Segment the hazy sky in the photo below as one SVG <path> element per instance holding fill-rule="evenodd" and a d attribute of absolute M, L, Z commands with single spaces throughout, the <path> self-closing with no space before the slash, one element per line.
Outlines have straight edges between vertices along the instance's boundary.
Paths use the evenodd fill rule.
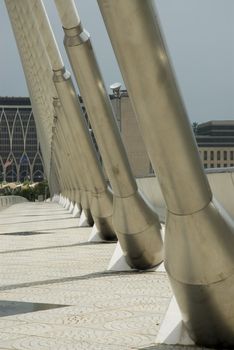
<path fill-rule="evenodd" d="M 167 42 L 178 81 L 189 116 L 192 121 L 204 121 L 214 119 L 234 119 L 234 0 L 155 0 L 160 17 L 162 26 Z M 0 74 L 0 96 L 28 96 L 27 89 L 14 39 L 5 7 L 4 0 L 0 0 L 0 51 L 1 55 Z M 108 89 L 110 84 L 117 81 L 123 83 L 97 4 L 96 0 L 76 0 L 81 19 L 86 29 L 90 32 L 100 66 Z M 53 0 L 44 0 L 45 5 L 64 59 L 69 68 L 62 42 L 63 34 Z"/>

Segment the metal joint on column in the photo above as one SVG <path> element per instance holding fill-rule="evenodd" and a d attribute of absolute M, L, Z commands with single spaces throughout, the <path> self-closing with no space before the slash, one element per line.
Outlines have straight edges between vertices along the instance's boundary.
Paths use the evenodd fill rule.
<path fill-rule="evenodd" d="M 90 35 L 88 31 L 85 29 L 83 27 L 80 21 L 80 24 L 73 28 L 71 28 L 67 29 L 63 27 L 64 32 L 65 34 L 64 41 L 64 45 L 67 46 L 75 46 L 80 45 L 82 44 L 90 39 Z"/>
<path fill-rule="evenodd" d="M 57 82 L 61 82 L 70 78 L 71 76 L 71 74 L 67 71 L 65 67 L 60 68 L 62 69 L 53 70 L 53 81 L 57 83 Z"/>

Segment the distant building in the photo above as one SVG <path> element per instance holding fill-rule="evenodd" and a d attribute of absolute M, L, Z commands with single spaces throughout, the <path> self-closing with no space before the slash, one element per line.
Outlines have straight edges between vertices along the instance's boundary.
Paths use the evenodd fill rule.
<path fill-rule="evenodd" d="M 22 181 L 29 179 L 35 182 L 44 180 L 44 173 L 43 162 L 39 142 L 37 136 L 36 127 L 30 101 L 30 98 L 18 97 L 0 97 L 0 181 L 5 181 L 9 182 Z"/>
<path fill-rule="evenodd" d="M 234 121 L 230 120 L 228 121 L 211 121 L 204 123 L 198 125 L 196 129 L 196 139 L 204 168 L 226 167 L 230 167 L 234 166 Z M 122 137 L 134 175 L 137 177 L 152 175 L 154 172 L 143 141 L 138 126 L 130 100 L 127 91 L 121 91 L 120 98 L 113 95 L 110 96 Z"/>
<path fill-rule="evenodd" d="M 148 176 L 154 174 L 153 169 L 142 138 L 136 119 L 128 94 L 126 90 L 122 90 L 121 93 L 120 98 L 116 97 L 113 95 L 110 96 L 117 121 L 126 150 L 131 167 L 135 176 L 138 177 Z"/>
<path fill-rule="evenodd" d="M 40 181 L 44 179 L 43 161 L 37 136 L 35 123 L 29 98 L 0 97 L 0 181 L 4 180 L 8 182 L 17 181 L 23 181 L 27 179 L 34 181 Z M 113 95 L 110 96 L 115 115 L 133 172 L 136 177 L 153 176 L 154 172 L 142 138 L 138 126 L 131 103 L 126 90 L 122 90 L 119 98 Z M 234 121 L 211 121 L 197 125 L 195 138 L 196 139 L 203 164 L 205 168 L 227 167 L 234 166 Z M 98 152 L 98 146 L 92 133 L 90 124 L 87 123 L 97 150 Z M 89 117 L 84 112 L 87 122 Z M 83 103 L 81 97 L 79 102 Z M 84 105 L 82 110 L 85 112 Z"/>
<path fill-rule="evenodd" d="M 228 120 L 226 121 L 211 121 L 204 123 L 198 125 L 196 131 L 196 138 L 199 150 L 204 167 L 205 168 L 234 167 L 234 120 Z"/>

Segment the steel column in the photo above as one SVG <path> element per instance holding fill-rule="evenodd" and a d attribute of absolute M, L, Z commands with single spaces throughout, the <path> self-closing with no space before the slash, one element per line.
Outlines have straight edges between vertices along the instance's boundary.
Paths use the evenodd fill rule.
<path fill-rule="evenodd" d="M 160 231 L 160 224 L 156 214 L 143 198 L 142 194 L 138 190 L 117 125 L 109 98 L 105 88 L 90 39 L 89 33 L 83 28 L 73 0 L 67 0 L 66 3 L 54 0 L 61 18 L 62 23 L 65 34 L 65 39 L 64 44 L 83 99 L 87 110 L 89 119 L 104 163 L 105 168 L 112 187 L 114 197 L 114 202 L 113 223 L 122 249 L 130 266 L 134 268 L 144 269 L 149 268 L 158 264 L 162 261 L 162 241 Z M 75 27 L 73 23 L 78 23 Z"/>
<path fill-rule="evenodd" d="M 199 344 L 211 347 L 234 348 L 234 274 L 234 237 L 233 222 L 213 197 L 202 167 L 192 130 L 179 91 L 161 31 L 158 18 L 154 8 L 154 2 L 150 0 L 98 0 L 99 5 L 136 114 L 153 166 L 156 171 L 168 210 L 165 243 L 165 266 L 178 303 L 182 312 L 183 319 L 191 337 Z"/>
<path fill-rule="evenodd" d="M 108 239 L 115 239 L 116 236 L 112 227 L 112 210 L 113 212 L 112 195 L 108 188 L 100 165 L 98 161 L 95 149 L 90 136 L 78 98 L 69 73 L 65 69 L 60 55 L 47 17 L 41 1 L 30 1 L 24 0 L 25 8 L 31 9 L 32 13 L 35 17 L 37 25 L 37 29 L 34 35 L 37 37 L 37 43 L 42 40 L 46 48 L 48 48 L 48 52 L 54 73 L 53 80 L 67 119 L 67 123 L 71 125 L 70 129 L 73 136 L 77 141 L 77 150 L 82 160 L 82 167 L 84 174 L 84 178 L 87 182 L 87 187 L 91 194 L 91 210 L 95 223 L 103 238 Z"/>

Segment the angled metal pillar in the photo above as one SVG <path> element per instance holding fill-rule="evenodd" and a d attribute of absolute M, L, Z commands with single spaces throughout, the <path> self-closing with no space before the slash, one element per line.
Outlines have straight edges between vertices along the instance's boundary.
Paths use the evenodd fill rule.
<path fill-rule="evenodd" d="M 41 87 L 40 95 L 42 99 L 45 106 L 49 106 L 51 109 L 51 113 L 55 113 L 53 107 L 54 96 L 56 96 L 56 91 L 51 83 L 52 73 L 43 62 L 40 63 L 41 56 L 39 52 L 40 48 L 34 48 L 33 44 L 35 39 L 33 35 L 33 39 L 29 42 L 31 54 L 34 61 L 33 66 L 34 70 L 40 73 L 36 77 L 36 84 Z M 64 196 L 73 202 L 75 201 L 79 204 L 79 192 L 78 179 L 74 179 L 74 174 L 76 174 L 73 170 L 72 163 L 70 166 L 64 167 L 64 163 L 62 169 L 65 169 L 66 175 L 70 180 L 66 182 L 69 183 L 69 187 L 63 191 L 63 196 Z M 25 20 L 25 31 L 27 28 L 27 23 Z M 23 10 L 25 10 L 24 4 L 22 1 Z M 65 176 L 63 171 L 60 175 Z M 61 143 L 61 137 L 58 142 Z M 65 163 L 67 158 L 62 162 Z M 21 16 L 24 18 L 24 15 Z M 60 157 L 62 153 L 61 151 Z M 70 170 L 68 174 L 69 168 Z"/>
<path fill-rule="evenodd" d="M 48 87 L 40 81 L 40 77 L 35 73 L 43 71 L 38 67 L 37 62 L 35 65 L 35 53 L 33 52 L 33 48 L 27 45 L 27 39 L 23 32 L 23 30 L 20 26 L 22 25 L 22 19 L 17 9 L 14 8 L 11 13 L 18 28 L 17 32 L 22 36 L 17 38 L 18 44 L 21 45 L 22 57 L 24 69 L 26 71 L 28 79 L 30 82 L 30 94 L 32 97 L 32 101 L 36 101 L 36 106 L 40 107 L 36 109 L 36 113 L 34 112 L 38 131 L 42 130 L 42 134 L 50 132 L 49 133 L 48 137 L 41 139 L 41 146 L 47 153 L 48 157 L 50 157 L 50 148 L 52 143 L 51 134 L 52 136 L 53 114 L 54 114 L 53 109 L 52 102 L 53 100 L 51 96 L 47 101 L 44 97 L 44 95 L 49 96 L 52 94 L 47 93 Z M 63 195 L 70 196 L 72 195 L 71 188 L 62 188 Z M 53 179 L 53 172 L 48 177 L 50 185 L 52 187 Z M 11 2 L 8 2 L 9 6 L 13 4 L 9 4 Z"/>
<path fill-rule="evenodd" d="M 51 71 L 46 70 L 46 67 L 42 64 L 43 58 L 47 57 L 45 52 L 39 50 L 39 49 L 35 43 L 35 38 L 33 35 L 28 38 L 28 22 L 24 21 L 25 15 L 25 11 L 24 2 L 17 2 L 15 11 L 18 12 L 18 20 L 21 24 L 22 28 L 21 29 L 24 35 L 24 42 L 27 48 L 30 53 L 30 61 L 32 61 L 31 71 L 33 76 L 34 82 L 38 90 L 37 94 L 42 106 L 44 107 L 44 112 L 40 116 L 44 125 L 44 129 L 50 129 L 50 125 L 48 125 L 47 115 L 54 115 L 53 104 L 53 97 L 55 93 L 55 90 L 53 86 L 49 86 L 47 82 L 48 77 L 52 77 Z M 63 190 L 63 196 L 72 200 L 72 189 L 73 188 L 69 187 Z M 52 138 L 50 142 L 52 145 Z"/>
<path fill-rule="evenodd" d="M 195 141 L 176 82 L 152 1 L 148 0 L 98 0 L 99 5 L 133 105 L 153 165 L 158 177 L 168 210 L 165 243 L 165 266 L 185 323 L 190 335 L 197 344 L 210 347 L 234 348 L 234 237 L 233 222 L 215 200 L 212 200 L 212 194 L 202 167 Z"/>
<path fill-rule="evenodd" d="M 71 184 L 70 184 L 69 180 L 64 173 L 64 170 L 61 164 L 60 159 L 60 158 L 57 153 L 57 146 L 56 148 L 57 138 L 55 134 L 53 137 L 52 149 L 53 161 L 56 166 L 57 174 L 59 181 L 62 195 L 65 196 L 65 192 L 66 192 L 69 187 L 70 189 Z"/>
<path fill-rule="evenodd" d="M 42 120 L 37 116 L 42 115 L 43 108 L 38 98 L 37 91 L 32 74 L 30 67 L 30 60 L 29 56 L 30 54 L 25 47 L 23 35 L 20 26 L 19 19 L 15 10 L 15 2 L 7 0 L 5 2 L 16 40 L 17 45 L 21 59 L 29 92 L 36 123 L 38 135 L 40 142 L 45 167 L 45 171 L 48 179 L 50 182 L 50 133 L 51 131 L 49 126 L 45 130 Z"/>
<path fill-rule="evenodd" d="M 121 246 L 128 263 L 131 267 L 142 269 L 149 268 L 158 264 L 162 261 L 162 241 L 160 231 L 160 224 L 157 216 L 145 201 L 138 190 L 136 182 L 131 170 L 127 156 L 114 115 L 110 101 L 97 63 L 88 32 L 83 28 L 73 0 L 67 0 L 66 2 L 59 0 L 55 0 L 56 5 L 60 16 L 65 34 L 65 39 L 64 44 L 83 99 L 86 107 L 91 125 L 95 135 L 108 177 L 112 186 L 114 202 L 113 223 Z"/>
<path fill-rule="evenodd" d="M 22 4 L 26 12 L 36 19 L 37 26 L 34 27 L 34 35 L 37 39 L 37 46 L 41 46 L 41 49 L 46 48 L 51 62 L 54 74 L 53 79 L 58 95 L 63 107 L 67 120 L 70 125 L 70 129 L 73 136 L 76 140 L 78 154 L 84 170 L 84 178 L 87 182 L 87 188 L 91 194 L 91 211 L 96 225 L 101 236 L 105 239 L 115 239 L 115 234 L 112 225 L 112 214 L 113 210 L 112 195 L 108 188 L 100 165 L 98 161 L 95 149 L 85 121 L 83 113 L 69 73 L 65 69 L 49 24 L 42 2 L 37 0 L 35 1 L 22 0 Z"/>
<path fill-rule="evenodd" d="M 76 183 L 78 183 L 79 189 L 79 198 L 76 197 L 76 202 L 81 203 L 82 209 L 84 212 L 88 222 L 91 227 L 94 223 L 90 209 L 90 195 L 87 190 L 85 185 L 84 178 L 83 170 L 81 164 L 81 159 L 77 150 L 76 139 L 71 137 L 73 136 L 71 129 L 66 121 L 66 117 L 65 117 L 63 108 L 59 99 L 54 99 L 54 105 L 55 111 L 58 117 L 56 123 L 61 136 L 61 140 L 63 141 L 63 146 L 71 156 L 71 162 L 68 168 L 72 167 L 74 175 L 75 175 Z M 71 139 L 73 142 L 66 142 Z M 77 192 L 76 195 L 77 197 Z"/>
<path fill-rule="evenodd" d="M 53 158 L 51 158 L 51 162 L 50 171 L 51 179 L 53 179 L 54 180 L 49 182 L 50 194 L 51 199 L 55 199 L 56 196 L 58 198 L 60 191 L 61 193 L 61 188 L 58 176 L 56 171 L 56 167 L 53 161 Z"/>
<path fill-rule="evenodd" d="M 53 149 L 53 153 L 52 154 L 55 158 L 56 161 L 59 166 L 60 171 L 61 175 L 61 179 L 64 179 L 64 182 L 68 184 L 64 187 L 68 189 L 71 192 L 66 195 L 69 199 L 74 200 L 72 192 L 75 186 L 74 180 L 72 176 L 71 175 L 71 167 L 72 167 L 69 153 L 66 152 L 66 148 L 64 146 L 63 137 L 58 127 L 56 121 L 54 128 L 53 141 L 52 145 Z"/>
<path fill-rule="evenodd" d="M 35 58 L 35 53 L 32 47 L 28 41 L 24 31 L 24 26 L 22 26 L 22 19 L 18 7 L 15 7 L 16 3 L 12 1 L 7 1 L 6 3 L 12 23 L 14 26 L 16 34 L 16 39 L 21 55 L 23 66 L 29 87 L 30 94 L 33 105 L 36 123 L 39 131 L 39 135 L 45 135 L 41 140 L 41 147 L 46 153 L 49 162 L 51 163 L 51 154 L 52 134 L 54 114 L 52 102 L 53 98 L 50 92 L 52 89 L 50 88 L 48 93 L 48 87 L 45 85 L 44 80 L 40 81 L 41 76 L 36 73 L 42 72 L 42 70 L 38 63 L 40 56 Z M 67 195 L 73 194 L 70 188 L 63 189 L 63 193 Z M 50 176 L 47 175 L 50 185 L 54 179 L 50 178 L 54 174 L 50 174 Z M 48 76 L 47 71 L 43 74 Z M 45 97 L 50 96 L 49 99 L 45 99 Z M 59 173 L 56 170 L 55 173 Z"/>
<path fill-rule="evenodd" d="M 48 67 L 44 64 L 40 64 L 41 56 L 46 53 L 41 50 L 41 54 L 34 50 L 32 43 L 34 39 L 28 41 L 25 31 L 25 26 L 22 27 L 22 16 L 21 15 L 19 6 L 25 3 L 16 3 L 13 1 L 6 1 L 9 8 L 9 13 L 14 20 L 18 37 L 16 38 L 18 46 L 21 45 L 21 50 L 23 53 L 22 61 L 25 72 L 31 84 L 30 89 L 30 94 L 35 101 L 36 99 L 36 105 L 40 107 L 35 113 L 35 117 L 39 130 L 43 129 L 45 133 L 50 132 L 51 128 L 48 123 L 50 116 L 54 116 L 53 102 L 56 92 L 52 82 L 52 69 L 48 71 Z M 78 206 L 79 194 L 75 184 L 71 187 L 71 182 L 66 181 L 66 188 L 61 189 L 64 196 L 69 196 L 72 201 L 76 201 Z M 49 145 L 48 143 L 46 147 L 46 140 L 41 140 L 42 149 L 45 145 L 48 153 Z M 62 172 L 58 176 L 65 176 Z M 94 220 L 89 220 L 92 225 Z M 73 177 L 70 171 L 69 177 Z M 72 168 L 71 164 L 67 169 Z M 52 144 L 52 140 L 48 141 Z M 53 179 L 49 182 L 52 183 Z M 27 24 L 24 21 L 23 24 Z M 21 35 L 21 38 L 18 36 Z M 57 175 L 58 171 L 56 171 Z M 53 176 L 53 174 L 49 177 Z"/>
<path fill-rule="evenodd" d="M 71 178 L 72 186 L 71 184 L 72 190 L 72 201 L 77 204 L 80 210 L 81 196 L 81 177 L 78 177 L 77 170 L 77 164 L 76 166 L 77 160 L 74 154 L 73 150 L 70 146 L 70 143 L 67 142 L 69 136 L 71 137 L 69 133 L 66 133 L 66 125 L 62 128 L 61 119 L 64 119 L 63 112 L 59 99 L 54 99 L 54 105 L 56 114 L 55 131 L 58 140 L 56 141 L 61 144 L 60 158 L 63 164 L 64 171 L 67 173 L 67 177 Z M 89 224 L 93 224 L 92 218 Z"/>

